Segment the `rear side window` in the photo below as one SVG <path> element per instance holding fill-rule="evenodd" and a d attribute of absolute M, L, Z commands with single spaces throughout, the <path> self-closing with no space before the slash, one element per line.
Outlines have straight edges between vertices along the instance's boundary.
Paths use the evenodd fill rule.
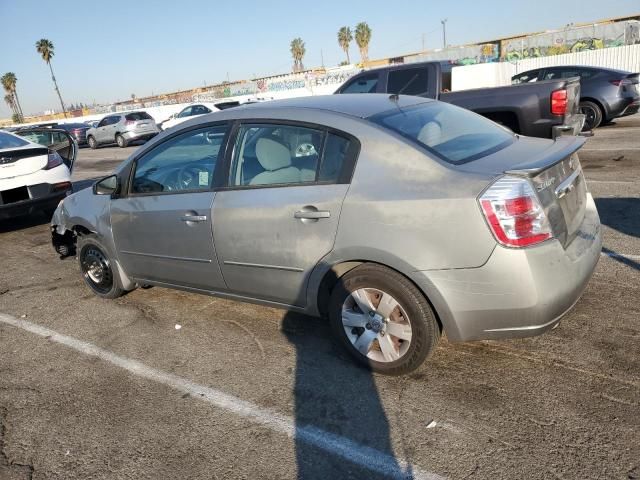
<path fill-rule="evenodd" d="M 371 74 L 364 75 L 353 80 L 340 92 L 344 94 L 351 93 L 375 93 L 376 91 L 378 80 L 378 74 L 377 73 Z"/>
<path fill-rule="evenodd" d="M 512 83 L 514 84 L 534 82 L 537 81 L 540 70 L 536 70 L 534 71 L 526 72 L 522 74 L 512 77 Z"/>
<path fill-rule="evenodd" d="M 499 150 L 512 143 L 514 136 L 506 130 L 494 123 L 479 115 L 464 109 L 449 104 L 437 102 L 427 102 L 415 106 L 403 109 L 398 108 L 370 117 L 369 120 L 397 133 L 435 154 L 443 160 L 451 164 L 462 164 L 484 156 Z"/>
<path fill-rule="evenodd" d="M 145 112 L 133 112 L 135 113 L 130 113 L 125 116 L 126 120 L 131 121 L 146 120 L 153 119 L 150 115 Z"/>
<path fill-rule="evenodd" d="M 387 89 L 389 93 L 411 95 L 418 96 L 427 94 L 428 77 L 426 69 L 420 68 L 411 68 L 407 69 L 402 69 L 388 72 L 388 85 Z"/>
<path fill-rule="evenodd" d="M 0 149 L 21 147 L 27 145 L 29 143 L 8 133 L 0 132 Z"/>

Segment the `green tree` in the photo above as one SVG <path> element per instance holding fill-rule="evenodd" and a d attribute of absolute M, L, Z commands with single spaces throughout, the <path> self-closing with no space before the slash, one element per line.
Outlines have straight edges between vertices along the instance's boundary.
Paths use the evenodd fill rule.
<path fill-rule="evenodd" d="M 8 72 L 1 77 L 0 78 L 0 82 L 4 88 L 5 92 L 13 97 L 13 103 L 15 112 L 22 118 L 24 118 L 20 103 L 18 98 L 16 84 L 17 86 L 17 79 L 16 75 L 12 72 Z"/>
<path fill-rule="evenodd" d="M 15 123 L 23 123 L 23 119 L 21 117 L 18 113 L 14 113 L 12 116 L 12 121 Z"/>
<path fill-rule="evenodd" d="M 338 42 L 340 46 L 346 54 L 347 58 L 346 64 L 350 64 L 349 46 L 351 41 L 353 40 L 353 36 L 350 27 L 344 26 L 339 29 L 337 36 L 338 36 Z"/>
<path fill-rule="evenodd" d="M 52 67 L 51 63 L 51 59 L 54 55 L 54 46 L 52 42 L 47 39 L 41 39 L 35 44 L 37 52 L 41 55 L 42 59 L 46 62 L 50 69 L 55 90 L 59 98 L 60 102 L 65 118 L 67 117 L 67 112 L 58 87 Z"/>
<path fill-rule="evenodd" d="M 293 69 L 294 72 L 299 72 L 305 70 L 302 61 L 304 56 L 306 52 L 305 43 L 302 39 L 298 37 L 292 40 L 290 44 L 290 51 L 294 60 L 294 64 Z"/>
<path fill-rule="evenodd" d="M 371 39 L 372 31 L 366 22 L 361 22 L 356 25 L 355 34 L 355 39 L 360 51 L 362 62 L 368 62 L 368 52 L 369 44 Z"/>

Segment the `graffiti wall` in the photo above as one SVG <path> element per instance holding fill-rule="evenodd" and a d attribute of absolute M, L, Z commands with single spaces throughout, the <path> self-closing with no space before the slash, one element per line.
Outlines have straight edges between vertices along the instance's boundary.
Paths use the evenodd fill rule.
<path fill-rule="evenodd" d="M 577 27 L 525 37 L 518 39 L 510 39 L 502 42 L 502 58 L 507 61 L 515 61 L 527 58 L 535 58 L 549 56 L 628 45 L 640 44 L 640 21 L 625 21 L 616 23 L 598 24 L 582 27 Z"/>
<path fill-rule="evenodd" d="M 443 49 L 409 57 L 405 57 L 405 63 L 410 63 L 430 61 L 449 61 L 456 65 L 468 65 L 497 62 L 500 60 L 499 47 L 499 43 L 485 43 L 487 44 L 465 46 Z"/>

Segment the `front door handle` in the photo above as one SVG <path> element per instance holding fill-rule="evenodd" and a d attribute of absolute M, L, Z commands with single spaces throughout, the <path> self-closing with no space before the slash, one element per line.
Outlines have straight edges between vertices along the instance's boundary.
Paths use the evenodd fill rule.
<path fill-rule="evenodd" d="M 294 218 L 299 219 L 304 219 L 317 220 L 323 218 L 330 218 L 330 211 L 306 210 L 302 210 L 294 212 Z"/>
<path fill-rule="evenodd" d="M 187 222 L 204 222 L 208 219 L 206 215 L 185 215 L 180 218 L 182 221 Z"/>

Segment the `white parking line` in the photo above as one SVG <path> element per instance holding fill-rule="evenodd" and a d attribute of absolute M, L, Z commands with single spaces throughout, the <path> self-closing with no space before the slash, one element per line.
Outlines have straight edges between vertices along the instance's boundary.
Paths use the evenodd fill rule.
<path fill-rule="evenodd" d="M 640 255 L 619 254 L 614 252 L 601 252 L 601 255 L 613 258 L 627 259 L 630 260 L 640 260 Z"/>
<path fill-rule="evenodd" d="M 264 408 L 218 390 L 200 385 L 178 376 L 155 369 L 135 360 L 120 356 L 87 342 L 61 334 L 42 326 L 5 314 L 0 313 L 0 322 L 37 335 L 85 354 L 102 360 L 125 370 L 139 377 L 159 383 L 207 402 L 216 407 L 223 409 L 261 425 L 339 457 L 354 464 L 391 478 L 404 479 L 408 478 L 438 480 L 444 478 L 434 473 L 422 471 L 404 460 L 397 459 L 387 453 L 359 444 L 351 440 L 312 426 L 297 426 L 292 418 Z"/>
<path fill-rule="evenodd" d="M 618 147 L 614 149 L 610 148 L 584 148 L 580 150 L 581 152 L 598 151 L 605 151 L 613 153 L 616 153 L 622 151 L 631 151 L 640 150 L 640 147 Z"/>

